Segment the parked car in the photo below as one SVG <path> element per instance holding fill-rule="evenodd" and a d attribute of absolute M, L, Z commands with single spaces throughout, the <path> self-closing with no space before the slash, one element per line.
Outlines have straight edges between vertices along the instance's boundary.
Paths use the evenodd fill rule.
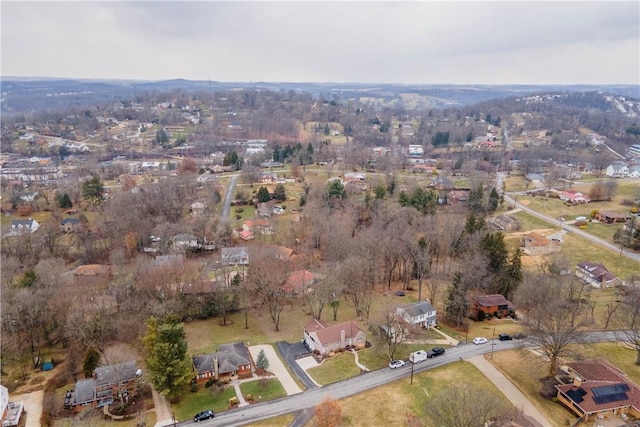
<path fill-rule="evenodd" d="M 522 333 L 517 333 L 513 335 L 513 338 L 516 339 L 522 339 L 526 338 L 526 335 Z"/>
<path fill-rule="evenodd" d="M 513 337 L 510 335 L 505 333 L 501 333 L 500 335 L 499 333 L 499 340 L 502 341 L 513 340 Z"/>
<path fill-rule="evenodd" d="M 206 410 L 201 412 L 200 412 L 194 416 L 194 422 L 197 422 L 209 419 L 214 417 L 214 412 L 211 410 Z"/>
<path fill-rule="evenodd" d="M 427 352 L 427 358 L 433 358 L 437 356 L 445 354 L 445 349 L 441 347 L 436 347 Z"/>
<path fill-rule="evenodd" d="M 476 345 L 484 344 L 488 342 L 487 338 L 483 337 L 477 337 L 473 339 L 473 343 Z"/>
<path fill-rule="evenodd" d="M 396 296 L 406 296 L 406 295 L 405 291 L 397 291 L 393 294 Z"/>
<path fill-rule="evenodd" d="M 404 366 L 405 366 L 405 362 L 401 360 L 394 360 L 390 362 L 388 366 L 392 369 L 400 368 Z"/>

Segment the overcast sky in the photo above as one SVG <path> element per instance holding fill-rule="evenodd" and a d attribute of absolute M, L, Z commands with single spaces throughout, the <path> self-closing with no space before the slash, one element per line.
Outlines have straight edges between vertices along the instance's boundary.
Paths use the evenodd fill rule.
<path fill-rule="evenodd" d="M 640 84 L 640 4 L 637 0 L 588 2 L 516 1 L 328 2 L 221 2 L 217 1 L 173 2 L 142 1 L 130 2 L 14 2 L 2 0 L 0 4 L 1 22 L 1 76 L 31 76 L 158 80 L 180 78 L 193 80 L 295 82 L 353 82 L 487 84 Z"/>

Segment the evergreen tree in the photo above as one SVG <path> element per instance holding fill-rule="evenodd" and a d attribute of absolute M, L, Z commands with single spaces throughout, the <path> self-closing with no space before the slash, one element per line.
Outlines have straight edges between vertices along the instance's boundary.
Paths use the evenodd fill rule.
<path fill-rule="evenodd" d="M 482 239 L 479 244 L 480 248 L 487 257 L 489 261 L 488 266 L 490 272 L 496 276 L 501 275 L 508 263 L 508 251 L 504 239 L 504 234 L 500 232 L 493 233 L 487 233 Z"/>
<path fill-rule="evenodd" d="M 477 214 L 484 213 L 484 198 L 483 187 L 481 183 L 473 188 L 469 191 L 468 202 L 468 206 L 471 211 Z"/>
<path fill-rule="evenodd" d="M 260 187 L 257 193 L 257 197 L 258 201 L 262 203 L 267 202 L 272 199 L 266 187 L 262 186 L 263 187 Z"/>
<path fill-rule="evenodd" d="M 465 225 L 465 230 L 464 228 L 465 233 L 471 235 L 477 232 L 482 230 L 485 226 L 485 221 L 481 218 L 477 218 L 473 212 L 469 212 Z"/>
<path fill-rule="evenodd" d="M 56 196 L 56 200 L 59 207 L 63 209 L 67 209 L 72 207 L 73 206 L 72 202 L 68 193 L 64 192 L 65 193 L 58 193 Z"/>
<path fill-rule="evenodd" d="M 265 371 L 267 371 L 270 365 L 267 357 L 266 356 L 264 349 L 261 349 L 257 357 L 256 362 L 256 367 L 261 369 Z"/>
<path fill-rule="evenodd" d="M 453 275 L 453 280 L 448 292 L 445 304 L 445 314 L 447 319 L 454 322 L 459 326 L 462 325 L 466 312 L 467 307 L 466 304 L 466 291 L 463 286 L 461 273 L 457 273 Z"/>
<path fill-rule="evenodd" d="M 284 185 L 280 184 L 277 184 L 275 188 L 273 193 L 273 197 L 275 200 L 282 201 L 286 201 L 286 193 Z"/>
<path fill-rule="evenodd" d="M 497 290 L 508 299 L 511 300 L 515 292 L 522 281 L 523 277 L 522 269 L 521 252 L 519 248 L 516 248 L 512 253 L 508 264 L 502 273 L 498 285 Z"/>
<path fill-rule="evenodd" d="M 156 318 L 150 318 L 147 322 L 147 332 L 143 339 L 144 345 L 147 353 L 146 362 L 152 383 L 157 390 L 171 399 L 178 397 L 184 386 L 189 383 L 192 376 L 191 361 L 187 354 L 187 344 L 182 323 L 178 322 L 174 317 L 161 321 Z"/>
<path fill-rule="evenodd" d="M 239 157 L 237 153 L 235 151 L 231 151 L 226 154 L 223 160 L 223 166 L 227 166 L 238 165 L 239 161 Z"/>
<path fill-rule="evenodd" d="M 104 188 L 103 184 L 101 180 L 98 176 L 94 176 L 94 177 L 82 183 L 82 192 L 84 199 L 88 201 L 94 205 L 100 204 L 103 200 Z"/>
<path fill-rule="evenodd" d="M 500 203 L 500 196 L 496 188 L 492 188 L 492 189 L 489 195 L 488 205 L 488 209 L 491 213 L 492 212 L 496 211 Z"/>
<path fill-rule="evenodd" d="M 83 361 L 83 371 L 85 378 L 91 378 L 95 369 L 98 367 L 100 359 L 100 355 L 96 349 L 92 346 L 88 348 Z"/>

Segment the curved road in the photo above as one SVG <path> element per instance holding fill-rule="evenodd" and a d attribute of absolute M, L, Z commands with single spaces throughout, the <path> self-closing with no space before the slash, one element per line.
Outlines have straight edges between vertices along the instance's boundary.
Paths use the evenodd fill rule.
<path fill-rule="evenodd" d="M 342 399 L 400 379 L 405 379 L 409 388 L 412 368 L 415 374 L 448 364 L 462 359 L 466 359 L 491 352 L 493 342 L 483 345 L 464 344 L 448 349 L 445 355 L 424 362 L 416 365 L 409 363 L 404 368 L 392 369 L 385 368 L 365 373 L 347 380 L 273 401 L 250 405 L 251 406 L 226 411 L 216 415 L 214 419 L 199 423 L 205 427 L 222 426 L 237 426 L 314 407 L 329 395 L 334 399 Z M 617 341 L 616 331 L 585 332 L 578 341 L 583 342 Z M 496 340 L 494 349 L 497 351 L 511 349 L 527 345 L 527 341 L 500 341 Z M 193 421 L 179 422 L 180 426 L 190 425 Z"/>

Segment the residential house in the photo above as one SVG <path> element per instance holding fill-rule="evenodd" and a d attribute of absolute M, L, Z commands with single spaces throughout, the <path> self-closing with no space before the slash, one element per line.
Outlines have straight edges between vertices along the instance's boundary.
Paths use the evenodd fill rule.
<path fill-rule="evenodd" d="M 590 198 L 582 193 L 574 190 L 567 191 L 563 191 L 558 194 L 558 197 L 562 200 L 566 202 L 574 205 L 588 203 L 590 202 Z"/>
<path fill-rule="evenodd" d="M 181 251 L 197 249 L 201 246 L 197 237 L 193 235 L 186 233 L 182 233 L 173 237 L 172 241 L 174 249 Z"/>
<path fill-rule="evenodd" d="M 447 198 L 447 203 L 452 205 L 457 203 L 466 204 L 468 200 L 469 191 L 465 190 L 453 190 L 448 193 Z"/>
<path fill-rule="evenodd" d="M 0 386 L 0 422 L 4 423 L 5 419 L 7 418 L 9 402 L 9 394 L 8 390 L 5 386 L 1 385 Z"/>
<path fill-rule="evenodd" d="M 67 394 L 65 398 L 65 406 L 72 408 L 76 411 L 80 411 L 85 407 L 102 407 L 113 403 L 114 397 L 118 399 L 118 393 L 126 393 L 127 396 L 133 389 L 130 387 L 138 377 L 142 374 L 141 370 L 137 369 L 135 360 L 96 368 L 93 373 L 92 377 L 83 380 L 77 381 L 73 392 Z"/>
<path fill-rule="evenodd" d="M 282 246 L 276 246 L 275 249 L 275 258 L 280 260 L 289 261 L 294 259 L 298 256 L 294 254 L 294 250 L 290 248 Z"/>
<path fill-rule="evenodd" d="M 470 305 L 471 317 L 478 319 L 484 316 L 493 316 L 506 317 L 514 314 L 515 310 L 512 302 L 508 300 L 501 294 L 493 294 L 489 295 L 484 295 L 472 296 Z M 485 313 L 482 316 L 479 312 Z"/>
<path fill-rule="evenodd" d="M 190 212 L 192 216 L 202 216 L 204 213 L 205 206 L 203 202 L 196 201 L 190 205 Z"/>
<path fill-rule="evenodd" d="M 437 169 L 435 166 L 431 166 L 422 164 L 416 164 L 411 167 L 411 172 L 416 173 L 423 173 L 429 175 L 437 175 Z"/>
<path fill-rule="evenodd" d="M 589 284 L 597 288 L 615 286 L 618 281 L 617 277 L 610 272 L 608 270 L 603 264 L 586 261 L 582 261 L 576 266 L 575 273 L 576 276 L 582 279 Z"/>
<path fill-rule="evenodd" d="M 526 234 L 523 240 L 523 251 L 530 256 L 541 255 L 545 255 L 561 251 L 560 243 L 558 240 L 550 239 L 536 232 L 531 232 Z"/>
<path fill-rule="evenodd" d="M 29 218 L 30 219 L 18 220 L 12 220 L 10 227 L 9 234 L 12 235 L 17 235 L 29 232 L 30 233 L 34 233 L 39 228 L 40 224 L 36 220 Z"/>
<path fill-rule="evenodd" d="M 77 283 L 88 284 L 97 284 L 103 281 L 108 281 L 111 276 L 111 268 L 109 265 L 93 264 L 89 264 L 85 265 L 82 265 L 78 267 L 73 271 L 73 275 Z"/>
<path fill-rule="evenodd" d="M 530 173 L 526 175 L 526 179 L 531 182 L 534 183 L 540 183 L 544 182 L 544 176 L 541 174 L 534 173 Z"/>
<path fill-rule="evenodd" d="M 66 218 L 61 221 L 60 225 L 60 229 L 62 232 L 69 233 L 76 232 L 79 230 L 80 226 L 80 222 L 78 218 Z"/>
<path fill-rule="evenodd" d="M 409 325 L 430 328 L 436 326 L 437 320 L 436 309 L 427 301 L 421 301 L 397 308 L 396 312 L 402 316 Z"/>
<path fill-rule="evenodd" d="M 618 213 L 610 211 L 598 211 L 595 215 L 595 219 L 603 223 L 607 224 L 620 223 L 624 223 L 631 218 L 631 215 L 622 213 Z"/>
<path fill-rule="evenodd" d="M 490 223 L 500 230 L 514 231 L 520 229 L 520 225 L 519 221 L 511 216 L 507 215 L 499 215 L 494 218 L 490 220 Z"/>
<path fill-rule="evenodd" d="M 304 295 L 313 291 L 313 287 L 320 279 L 317 275 L 307 270 L 298 270 L 290 273 L 282 287 L 282 289 L 287 296 L 294 296 L 301 297 Z"/>
<path fill-rule="evenodd" d="M 568 363 L 560 368 L 572 378 L 572 384 L 556 385 L 558 401 L 579 417 L 585 422 L 600 424 L 598 420 L 610 415 L 616 415 L 625 418 L 629 417 L 640 418 L 640 387 L 635 383 L 624 373 L 604 359 L 600 358 Z"/>
<path fill-rule="evenodd" d="M 277 173 L 271 172 L 262 172 L 258 180 L 261 183 L 269 184 L 270 183 L 276 183 L 278 177 Z"/>
<path fill-rule="evenodd" d="M 628 151 L 628 154 L 632 157 L 640 158 L 640 144 L 634 144 L 629 147 L 627 151 Z"/>
<path fill-rule="evenodd" d="M 351 321 L 340 323 L 329 327 L 325 322 L 313 319 L 304 327 L 303 340 L 309 350 L 317 353 L 321 355 L 327 355 L 332 352 L 349 348 L 364 348 L 366 344 L 366 334 L 359 327 L 355 321 Z"/>
<path fill-rule="evenodd" d="M 221 260 L 224 265 L 249 265 L 249 254 L 248 247 L 244 246 L 239 247 L 230 247 L 221 249 Z"/>
<path fill-rule="evenodd" d="M 629 173 L 629 168 L 627 164 L 616 162 L 611 164 L 607 167 L 605 172 L 606 176 L 613 177 L 626 177 Z"/>
<path fill-rule="evenodd" d="M 640 176 L 640 165 L 636 165 L 629 167 L 629 170 L 628 177 L 633 178 L 639 178 Z"/>
<path fill-rule="evenodd" d="M 216 353 L 196 355 L 192 356 L 193 365 L 196 381 L 201 382 L 206 382 L 210 380 L 224 380 L 228 381 L 239 378 L 248 378 L 252 376 L 252 369 L 253 363 L 249 351 L 243 342 L 236 342 L 234 343 L 221 345 Z"/>

